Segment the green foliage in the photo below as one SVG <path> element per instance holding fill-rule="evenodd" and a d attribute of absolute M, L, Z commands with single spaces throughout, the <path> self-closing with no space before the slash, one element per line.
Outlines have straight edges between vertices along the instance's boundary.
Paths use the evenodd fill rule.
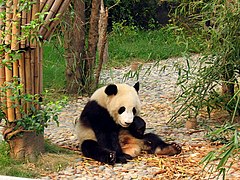
<path fill-rule="evenodd" d="M 194 37 L 199 40 L 199 46 L 202 51 L 199 58 L 195 59 L 191 58 L 191 56 L 186 55 L 186 63 L 177 67 L 179 74 L 177 82 L 182 91 L 175 101 L 181 104 L 175 115 L 171 120 L 173 120 L 179 116 L 184 114 L 188 117 L 196 117 L 200 112 L 200 110 L 206 109 L 210 118 L 211 112 L 215 109 L 220 109 L 227 110 L 232 115 L 232 119 L 228 119 L 228 122 L 233 123 L 235 116 L 239 115 L 240 110 L 239 101 L 239 82 L 236 80 L 240 73 L 239 69 L 240 61 L 240 1 L 220 1 L 216 0 L 206 1 L 191 1 L 183 0 L 176 11 L 175 25 L 179 26 L 175 29 L 185 35 L 186 30 L 192 37 Z M 216 138 L 215 135 L 222 136 L 223 131 L 231 134 L 231 138 L 227 138 L 226 144 L 222 148 L 215 152 L 210 152 L 203 161 L 207 166 L 213 161 L 218 160 L 219 164 L 217 165 L 216 170 L 225 177 L 225 173 L 227 173 L 225 166 L 230 157 L 234 159 L 239 151 L 239 127 L 234 125 L 230 125 L 226 127 L 224 126 L 209 136 Z M 184 43 L 188 49 L 191 42 L 187 36 L 183 36 Z M 225 94 L 221 94 L 220 90 L 219 90 L 222 85 L 226 89 Z"/>
<path fill-rule="evenodd" d="M 63 106 L 65 105 L 67 101 L 67 100 L 66 96 L 61 99 L 54 102 L 50 101 L 49 102 L 47 98 L 42 99 L 38 94 L 33 95 L 29 94 L 21 93 L 18 92 L 23 92 L 23 88 L 22 84 L 18 84 L 18 81 L 15 80 L 13 83 L 7 82 L 0 87 L 1 97 L 5 97 L 8 90 L 11 90 L 12 94 L 13 95 L 9 98 L 14 102 L 20 102 L 21 100 L 21 105 L 20 103 L 16 103 L 11 107 L 18 108 L 19 110 L 21 115 L 21 119 L 18 119 L 12 123 L 8 122 L 6 118 L 5 119 L 5 115 L 2 111 L 8 108 L 3 105 L 7 103 L 5 103 L 1 104 L 0 109 L 1 109 L 0 118 L 6 120 L 6 126 L 12 126 L 17 129 L 35 131 L 38 133 L 43 133 L 45 127 L 47 127 L 49 122 L 52 121 L 56 122 L 58 125 L 58 115 Z M 28 108 L 27 113 L 23 108 L 25 104 L 30 104 L 28 105 L 27 106 Z M 40 107 L 41 105 L 41 109 L 37 108 L 38 107 Z M 44 92 L 43 95 L 44 97 Z"/>
<path fill-rule="evenodd" d="M 209 138 L 212 139 L 214 138 L 214 140 L 218 139 L 223 139 L 228 140 L 226 141 L 224 146 L 223 146 L 217 150 L 209 152 L 207 156 L 202 159 L 200 163 L 205 164 L 204 168 L 207 168 L 211 170 L 212 173 L 215 170 L 219 171 L 218 178 L 219 178 L 221 174 L 225 180 L 226 172 L 230 169 L 232 164 L 236 161 L 238 161 L 239 157 L 240 143 L 239 145 L 240 138 L 239 125 L 237 124 L 227 124 L 223 126 L 214 130 L 210 133 L 208 135 Z M 217 162 L 217 165 L 213 164 L 210 163 L 213 162 Z M 232 159 L 231 160 L 231 161 L 228 160 Z M 213 167 L 217 166 L 216 167 L 216 168 Z"/>

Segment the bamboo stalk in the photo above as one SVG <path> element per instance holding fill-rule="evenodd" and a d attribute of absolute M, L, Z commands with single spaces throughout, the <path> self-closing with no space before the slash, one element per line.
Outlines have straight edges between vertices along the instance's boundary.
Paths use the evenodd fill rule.
<path fill-rule="evenodd" d="M 32 5 L 31 20 L 33 20 L 37 19 L 37 13 L 39 12 L 40 6 L 40 0 L 36 0 L 36 3 Z M 31 36 L 30 39 L 31 37 L 30 46 L 32 48 L 36 48 L 37 43 L 36 38 Z M 32 33 L 33 35 L 33 32 Z"/>
<path fill-rule="evenodd" d="M 39 65 L 39 57 L 40 45 L 38 44 L 36 49 L 35 50 L 35 62 L 34 77 L 34 90 L 35 88 L 34 94 L 40 94 L 39 88 L 40 84 L 39 77 L 40 79 L 39 68 L 40 68 Z M 39 109 L 40 108 L 39 104 L 36 104 L 36 109 Z"/>
<path fill-rule="evenodd" d="M 20 30 L 19 32 L 19 20 L 17 12 L 18 6 L 18 0 L 13 0 L 13 11 L 12 26 L 12 34 L 11 49 L 14 50 L 18 50 L 19 48 L 18 38 Z"/>
<path fill-rule="evenodd" d="M 25 89 L 26 85 L 25 80 L 25 53 L 23 53 L 22 52 L 21 57 L 19 61 L 19 71 L 20 83 L 23 84 L 23 89 L 21 93 L 25 94 L 26 93 Z M 24 111 L 26 112 L 26 104 L 24 104 L 24 102 L 21 98 L 21 105 Z"/>
<path fill-rule="evenodd" d="M 44 8 L 47 1 L 48 0 L 40 0 L 40 12 L 42 12 L 43 8 Z"/>
<path fill-rule="evenodd" d="M 0 44 L 4 43 L 3 42 L 3 38 L 1 37 L 3 37 L 4 27 L 4 23 L 2 18 L 0 18 Z M 0 14 L 6 11 L 6 7 L 4 5 L 0 5 Z"/>
<path fill-rule="evenodd" d="M 25 53 L 25 90 L 26 94 L 32 94 L 32 88 L 31 73 L 31 64 L 30 60 L 31 56 L 30 54 L 31 54 L 30 50 L 27 50 Z M 27 111 L 26 112 L 28 113 L 31 106 L 31 103 L 29 102 L 26 103 L 27 107 Z"/>
<path fill-rule="evenodd" d="M 34 79 L 35 65 L 35 52 L 36 48 L 34 49 L 32 49 L 31 52 L 30 60 L 31 66 L 31 72 L 30 70 L 31 74 L 30 72 L 31 76 L 31 93 L 29 94 L 34 94 L 35 90 L 34 89 L 34 83 L 35 83 Z"/>
<path fill-rule="evenodd" d="M 26 10 L 23 10 L 21 13 L 21 27 L 20 25 L 21 29 L 21 32 L 20 30 L 21 34 L 21 35 L 23 38 L 21 41 L 21 45 L 20 46 L 21 48 L 25 48 L 26 46 L 26 40 L 24 36 L 23 25 L 24 27 L 27 23 L 27 15 Z"/>
<path fill-rule="evenodd" d="M 41 47 L 39 47 L 39 92 L 40 96 L 43 90 L 43 70 L 42 66 L 43 54 L 43 48 Z"/>
<path fill-rule="evenodd" d="M 62 5 L 63 0 L 57 0 L 59 1 L 54 1 L 54 2 L 49 11 L 49 12 L 46 17 L 45 20 L 46 23 L 40 28 L 39 34 L 43 37 L 44 37 L 44 36 L 48 30 L 49 28 L 48 26 L 50 22 L 50 19 L 55 17 L 55 16 L 57 12 L 60 7 L 61 3 Z"/>
<path fill-rule="evenodd" d="M 5 33 L 5 44 L 10 44 L 11 40 L 11 23 L 12 15 L 13 15 L 11 11 L 12 3 L 12 1 L 11 0 L 7 0 L 6 5 L 6 18 Z"/>
<path fill-rule="evenodd" d="M 15 111 L 16 119 L 20 119 L 21 118 L 20 107 L 20 100 L 16 99 L 15 102 L 16 108 L 15 106 Z M 15 61 L 13 64 L 13 77 L 17 77 L 18 79 L 19 75 L 19 68 L 18 70 L 19 66 L 19 61 Z M 17 92 L 15 93 L 19 93 L 21 92 Z"/>
<path fill-rule="evenodd" d="M 34 76 L 34 94 L 40 94 L 39 89 L 39 48 L 40 48 L 38 44 L 37 47 L 35 50 L 35 61 L 34 65 L 35 63 Z"/>
<path fill-rule="evenodd" d="M 26 21 L 26 25 L 29 25 L 31 21 L 31 10 L 26 13 L 27 15 Z M 30 40 L 28 37 L 26 40 L 26 46 L 24 47 L 30 47 Z"/>
<path fill-rule="evenodd" d="M 1 64 L 2 62 L 2 58 L 4 57 L 0 57 L 0 87 L 4 84 L 5 80 L 5 67 Z M 2 93 L 5 93 L 0 91 L 0 92 L 1 96 L 0 94 L 0 104 L 1 103 L 4 105 L 6 105 L 6 96 L 5 98 L 4 94 L 1 94 Z M 2 109 L 5 114 L 7 114 L 6 108 L 4 108 Z M 2 55 L 5 56 L 5 54 Z"/>
<path fill-rule="evenodd" d="M 40 6 L 40 12 L 48 12 L 51 7 L 53 4 L 55 0 L 41 0 L 42 2 L 42 4 Z M 41 6 L 43 3 L 43 1 L 46 1 L 44 5 L 42 6 Z"/>
<path fill-rule="evenodd" d="M 25 53 L 23 53 L 22 52 L 21 57 L 19 60 L 19 73 L 20 83 L 24 85 L 25 87 Z M 25 91 L 24 92 L 25 94 Z"/>
<path fill-rule="evenodd" d="M 8 89 L 6 93 L 7 99 L 7 117 L 10 122 L 13 122 L 15 119 L 14 112 L 14 108 L 12 107 L 13 103 L 11 99 L 12 95 L 12 93 L 11 89 Z M 7 83 L 12 81 L 12 77 L 13 77 L 11 69 L 9 69 L 6 65 L 5 67 L 5 71 L 6 81 Z M 5 58 L 8 62 L 10 59 L 9 53 L 7 53 L 5 54 Z M 8 65 L 10 65 L 9 63 Z"/>
<path fill-rule="evenodd" d="M 59 19 L 61 18 L 64 13 L 70 2 L 70 0 L 65 0 L 61 5 L 56 14 L 58 18 L 57 20 L 51 22 L 49 28 L 49 30 L 44 34 L 43 39 L 45 39 L 45 40 L 49 38 L 50 36 L 54 31 L 56 27 L 60 21 Z"/>

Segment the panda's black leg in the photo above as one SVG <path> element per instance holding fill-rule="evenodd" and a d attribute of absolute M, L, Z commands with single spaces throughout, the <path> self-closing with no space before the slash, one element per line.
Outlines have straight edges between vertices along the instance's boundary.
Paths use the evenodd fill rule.
<path fill-rule="evenodd" d="M 86 140 L 82 143 L 81 148 L 82 152 L 84 156 L 91 158 L 98 161 L 112 165 L 115 164 L 116 160 L 116 152 L 112 151 L 108 149 L 104 148 L 97 143 L 96 141 L 92 140 Z"/>
<path fill-rule="evenodd" d="M 164 155 L 173 155 L 178 154 L 180 153 L 182 149 L 179 145 L 175 143 L 171 143 L 169 144 L 163 141 L 158 135 L 152 133 L 148 133 L 146 134 L 145 134 L 143 139 L 144 139 L 145 148 L 148 152 L 148 153 Z"/>

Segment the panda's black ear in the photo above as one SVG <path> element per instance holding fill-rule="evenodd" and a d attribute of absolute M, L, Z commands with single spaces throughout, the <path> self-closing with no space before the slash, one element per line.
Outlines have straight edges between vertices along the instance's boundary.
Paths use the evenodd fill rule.
<path fill-rule="evenodd" d="M 105 92 L 108 96 L 112 95 L 116 95 L 118 91 L 117 86 L 115 84 L 111 84 L 107 86 L 105 90 Z"/>
<path fill-rule="evenodd" d="M 133 87 L 134 87 L 137 92 L 139 91 L 139 89 L 140 85 L 138 81 Z"/>

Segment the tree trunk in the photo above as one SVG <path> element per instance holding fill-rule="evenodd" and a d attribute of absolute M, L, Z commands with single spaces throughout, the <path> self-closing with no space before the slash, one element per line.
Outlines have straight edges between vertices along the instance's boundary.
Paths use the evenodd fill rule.
<path fill-rule="evenodd" d="M 90 20 L 90 24 L 88 40 L 87 60 L 86 63 L 85 68 L 85 72 L 87 79 L 86 79 L 89 86 L 89 87 L 86 88 L 91 91 L 94 87 L 94 70 L 95 66 L 96 54 L 98 38 L 98 28 L 99 16 L 99 12 L 101 1 L 102 0 L 92 0 L 92 4 Z"/>
<path fill-rule="evenodd" d="M 67 13 L 65 18 L 68 26 L 68 30 L 65 30 L 64 34 L 65 44 L 65 50 L 66 54 L 65 55 L 67 60 L 66 75 L 66 81 L 67 79 L 66 86 L 67 92 L 71 94 L 77 94 L 80 90 L 81 92 L 83 85 L 84 87 L 85 80 L 84 82 L 83 64 L 85 55 L 84 51 L 85 45 L 85 13 L 85 5 L 84 1 L 80 0 L 74 0 L 74 20 L 72 23 L 70 12 Z"/>
<path fill-rule="evenodd" d="M 15 159 L 22 160 L 27 160 L 32 162 L 36 161 L 39 154 L 44 153 L 45 149 L 44 148 L 44 138 L 43 134 L 38 134 L 37 136 L 36 132 L 21 132 L 24 134 L 20 135 L 17 135 L 13 137 L 9 140 L 7 141 L 10 146 L 10 156 Z"/>

